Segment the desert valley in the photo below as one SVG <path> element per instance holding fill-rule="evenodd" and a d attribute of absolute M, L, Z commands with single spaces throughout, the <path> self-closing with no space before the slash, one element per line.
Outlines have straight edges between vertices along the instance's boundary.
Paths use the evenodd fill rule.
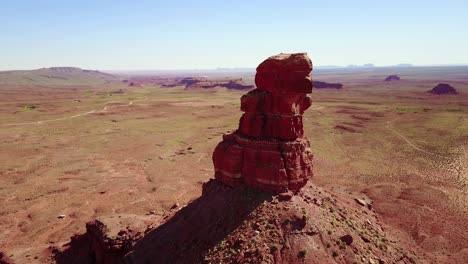
<path fill-rule="evenodd" d="M 242 95 L 255 88 L 255 70 L 233 71 L 138 73 L 107 73 L 68 67 L 46 68 L 36 70 L 0 72 L 0 241 L 1 263 L 103 263 L 198 263 L 326 263 L 333 261 L 340 263 L 467 263 L 468 254 L 468 66 L 429 67 L 407 67 L 317 68 L 313 70 L 312 106 L 303 114 L 304 137 L 309 139 L 313 157 L 313 175 L 305 187 L 293 196 L 257 192 L 245 187 L 233 188 L 214 180 L 212 154 L 223 135 L 238 130 Z"/>

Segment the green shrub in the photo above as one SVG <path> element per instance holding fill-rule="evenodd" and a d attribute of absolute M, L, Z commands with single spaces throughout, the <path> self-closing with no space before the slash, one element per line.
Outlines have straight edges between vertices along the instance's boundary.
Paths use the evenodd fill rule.
<path fill-rule="evenodd" d="M 35 109 L 36 107 L 35 105 L 27 104 L 28 105 L 24 105 L 20 106 L 22 109 L 27 111 Z"/>

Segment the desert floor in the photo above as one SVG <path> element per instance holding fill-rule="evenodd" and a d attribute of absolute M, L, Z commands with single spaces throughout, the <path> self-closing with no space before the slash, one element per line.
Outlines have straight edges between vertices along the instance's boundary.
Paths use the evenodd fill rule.
<path fill-rule="evenodd" d="M 114 214 L 157 215 L 162 219 L 174 204 L 184 205 L 201 194 L 201 184 L 214 176 L 211 155 L 222 134 L 236 130 L 241 115 L 239 98 L 246 91 L 229 91 L 224 89 L 192 90 L 153 87 L 133 88 L 111 83 L 98 87 L 52 87 L 0 86 L 0 250 L 19 263 L 45 260 L 49 249 L 67 243 L 73 234 L 84 232 L 86 222 L 96 217 Z M 310 139 L 314 156 L 314 175 L 312 182 L 320 186 L 370 198 L 375 209 L 386 226 L 437 260 L 449 260 L 451 255 L 466 254 L 468 247 L 468 80 L 458 79 L 454 84 L 462 95 L 437 96 L 424 93 L 438 83 L 430 78 L 432 73 L 416 74 L 398 82 L 382 82 L 383 74 L 372 76 L 363 72 L 353 76 L 323 72 L 316 75 L 326 81 L 338 80 L 345 84 L 344 90 L 313 90 L 314 103 L 304 116 L 305 135 Z M 123 94 L 108 92 L 126 88 Z"/>

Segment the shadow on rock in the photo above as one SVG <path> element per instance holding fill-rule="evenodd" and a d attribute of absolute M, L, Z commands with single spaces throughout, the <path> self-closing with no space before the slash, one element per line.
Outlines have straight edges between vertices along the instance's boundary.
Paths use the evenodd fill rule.
<path fill-rule="evenodd" d="M 236 188 L 226 187 L 216 180 L 211 180 L 203 185 L 203 195 L 178 211 L 166 222 L 154 229 L 146 232 L 144 236 L 135 241 L 130 246 L 120 247 L 116 250 L 111 247 L 102 245 L 116 244 L 108 241 L 96 241 L 96 235 L 88 225 L 86 234 L 72 238 L 69 248 L 62 252 L 57 252 L 55 258 L 58 263 L 79 263 L 74 260 L 80 259 L 80 263 L 198 263 L 203 262 L 203 256 L 205 252 L 219 243 L 241 224 L 249 215 L 256 208 L 265 201 L 271 201 L 272 194 L 244 187 Z"/>

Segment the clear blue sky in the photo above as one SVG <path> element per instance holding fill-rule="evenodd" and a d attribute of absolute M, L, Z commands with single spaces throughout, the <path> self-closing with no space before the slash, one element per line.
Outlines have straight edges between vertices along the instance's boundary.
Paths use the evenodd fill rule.
<path fill-rule="evenodd" d="M 73 0 L 5 0 L 0 2 L 0 70 L 15 69 L 29 69 L 53 66 L 75 66 L 92 69 L 132 69 L 202 69 L 222 67 L 254 67 L 265 58 L 276 53 L 307 51 L 316 65 L 340 65 L 373 63 L 379 65 L 389 65 L 401 63 L 411 63 L 419 65 L 446 64 L 468 64 L 468 0 L 404 0 L 385 1 L 373 0 L 334 0 L 228 1 L 224 0 L 214 1 L 195 0 L 191 1 L 169 0 L 165 1 Z"/>

